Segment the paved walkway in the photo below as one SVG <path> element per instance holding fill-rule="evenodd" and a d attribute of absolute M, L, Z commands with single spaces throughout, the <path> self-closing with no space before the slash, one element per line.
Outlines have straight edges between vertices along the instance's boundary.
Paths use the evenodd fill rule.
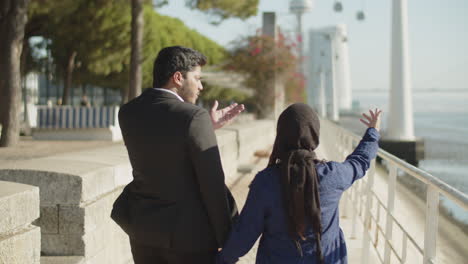
<path fill-rule="evenodd" d="M 0 164 L 13 160 L 24 160 L 56 155 L 63 153 L 73 152 L 82 150 L 86 150 L 109 146 L 123 144 L 122 140 L 118 142 L 102 141 L 50 141 L 34 140 L 29 137 L 21 137 L 21 141 L 16 146 L 7 148 L 0 148 Z"/>

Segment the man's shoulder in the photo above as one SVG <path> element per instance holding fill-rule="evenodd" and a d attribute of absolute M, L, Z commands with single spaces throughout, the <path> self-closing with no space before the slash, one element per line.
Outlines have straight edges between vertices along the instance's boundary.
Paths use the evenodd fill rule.
<path fill-rule="evenodd" d="M 156 112 L 160 113 L 162 110 L 168 114 L 173 114 L 175 115 L 192 117 L 196 114 L 207 112 L 204 108 L 193 104 L 181 101 L 175 98 L 159 98 L 155 100 L 153 98 L 149 98 L 143 94 L 136 98 L 121 106 L 119 113 L 138 112 L 142 110 L 152 112 Z"/>
<path fill-rule="evenodd" d="M 176 103 L 175 102 L 175 106 L 182 111 L 191 113 L 195 114 L 196 113 L 206 112 L 207 111 L 203 108 L 199 106 L 190 103 L 184 102 L 180 102 L 180 101 Z"/>
<path fill-rule="evenodd" d="M 172 104 L 169 111 L 173 116 L 182 117 L 185 119 L 189 119 L 192 120 L 196 116 L 208 115 L 208 111 L 203 108 L 199 106 L 190 103 L 182 102 L 178 102 Z"/>

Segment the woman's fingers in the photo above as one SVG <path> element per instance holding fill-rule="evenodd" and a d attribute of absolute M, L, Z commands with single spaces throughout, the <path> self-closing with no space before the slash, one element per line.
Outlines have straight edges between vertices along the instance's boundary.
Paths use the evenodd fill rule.
<path fill-rule="evenodd" d="M 375 119 L 378 120 L 379 119 L 382 112 L 382 110 L 376 108 L 376 112 Z"/>
<path fill-rule="evenodd" d="M 373 127 L 377 128 L 379 127 L 380 119 L 379 120 L 380 115 L 382 112 L 383 111 L 375 107 L 375 110 L 369 109 L 369 113 L 362 113 L 363 118 L 360 119 L 360 121 L 368 127 Z"/>
<path fill-rule="evenodd" d="M 364 124 L 369 127 L 370 125 L 371 124 L 361 118 L 360 121 Z"/>
<path fill-rule="evenodd" d="M 361 115 L 366 118 L 369 122 L 373 119 L 371 118 L 367 115 L 364 113 Z"/>

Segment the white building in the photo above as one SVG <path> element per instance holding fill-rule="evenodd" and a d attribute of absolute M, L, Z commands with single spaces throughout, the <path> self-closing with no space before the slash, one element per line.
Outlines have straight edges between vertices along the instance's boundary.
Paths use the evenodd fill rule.
<path fill-rule="evenodd" d="M 320 29 L 314 29 L 310 30 L 309 49 L 308 82 L 307 86 L 308 92 L 308 103 L 316 109 L 322 117 L 327 117 L 332 120 L 338 120 L 339 116 L 339 111 L 347 111 L 351 110 L 352 103 L 349 59 L 346 26 L 342 24 Z"/>

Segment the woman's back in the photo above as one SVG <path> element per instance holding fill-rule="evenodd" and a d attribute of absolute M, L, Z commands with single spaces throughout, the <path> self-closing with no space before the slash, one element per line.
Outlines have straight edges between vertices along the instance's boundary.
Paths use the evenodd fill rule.
<path fill-rule="evenodd" d="M 295 263 L 317 263 L 316 240 L 315 233 L 312 226 L 308 225 L 305 231 L 305 240 L 298 238 L 292 239 L 288 230 L 287 215 L 282 194 L 280 165 L 273 165 L 258 173 L 252 182 L 247 200 L 240 216 L 239 222 L 235 226 L 219 257 L 219 263 L 235 263 L 239 257 L 247 253 L 260 235 L 262 235 L 257 254 L 256 264 Z M 333 162 L 318 163 L 315 167 L 318 177 L 322 228 L 321 237 L 321 248 L 325 263 L 347 263 L 346 247 L 344 237 L 339 225 L 339 215 L 338 206 L 342 193 L 356 180 L 363 177 L 377 151 L 379 134 L 375 128 L 369 128 L 355 151 L 343 163 Z"/>

